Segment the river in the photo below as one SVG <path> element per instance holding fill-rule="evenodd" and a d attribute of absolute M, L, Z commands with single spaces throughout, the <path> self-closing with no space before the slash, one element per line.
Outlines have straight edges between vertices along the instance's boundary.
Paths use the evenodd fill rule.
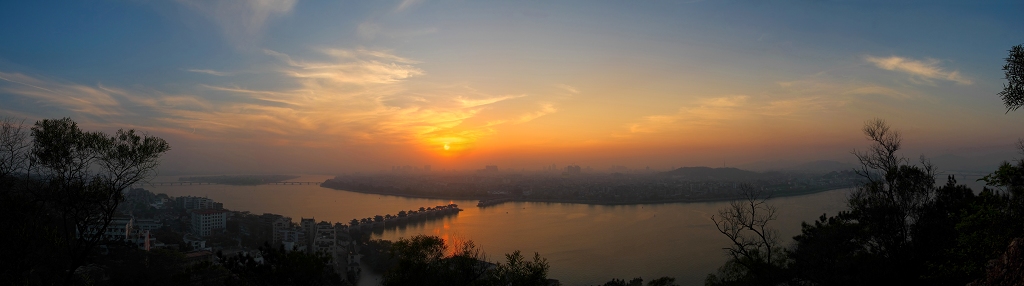
<path fill-rule="evenodd" d="M 260 185 L 256 186 L 198 185 L 194 186 L 145 186 L 148 190 L 173 196 L 204 196 L 224 204 L 224 208 L 255 213 L 274 213 L 292 217 L 296 223 L 302 217 L 334 222 L 396 213 L 401 210 L 455 203 L 465 210 L 456 215 L 376 233 L 373 237 L 393 240 L 420 234 L 438 235 L 445 238 L 458 237 L 473 240 L 490 261 L 502 261 L 505 254 L 519 249 L 529 258 L 536 251 L 550 263 L 549 277 L 558 279 L 565 285 L 593 285 L 603 283 L 613 278 L 624 279 L 639 277 L 649 280 L 663 276 L 674 276 L 680 285 L 702 285 L 706 275 L 715 271 L 726 259 L 727 239 L 717 231 L 710 217 L 726 206 L 726 202 L 677 203 L 615 206 L 554 203 L 507 203 L 479 209 L 474 201 L 446 200 L 396 197 L 335 190 L 312 185 Z M 844 208 L 849 188 L 801 196 L 774 198 L 769 201 L 778 208 L 778 220 L 772 223 L 789 245 L 791 237 L 799 233 L 801 221 L 812 221 L 824 213 L 832 215 Z M 292 181 L 323 181 L 333 176 L 305 175 Z M 365 272 L 360 285 L 370 285 L 379 277 Z M 157 177 L 152 182 L 174 181 L 177 177 Z"/>

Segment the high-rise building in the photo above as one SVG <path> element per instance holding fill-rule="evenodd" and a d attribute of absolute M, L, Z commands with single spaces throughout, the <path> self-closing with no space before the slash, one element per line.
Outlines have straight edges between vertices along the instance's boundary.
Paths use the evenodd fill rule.
<path fill-rule="evenodd" d="M 336 238 L 336 229 L 331 223 L 324 221 L 316 224 L 316 232 L 312 249 L 316 252 L 334 253 L 337 249 L 336 248 L 337 243 Z"/>
<path fill-rule="evenodd" d="M 300 220 L 300 227 L 304 233 L 306 240 L 303 244 L 308 246 L 308 248 L 304 250 L 308 252 L 312 251 L 313 240 L 315 236 L 316 226 L 315 218 L 311 218 L 307 219 L 302 217 Z"/>
<path fill-rule="evenodd" d="M 290 217 L 282 217 L 277 219 L 272 223 L 273 237 L 273 243 L 275 244 L 283 242 L 284 238 L 287 234 L 286 232 L 293 229 L 292 221 Z"/>
<path fill-rule="evenodd" d="M 199 209 L 190 211 L 191 219 L 191 230 L 192 234 L 202 238 L 210 235 L 216 230 L 221 230 L 226 228 L 226 224 L 227 212 L 222 210 L 210 209 Z"/>

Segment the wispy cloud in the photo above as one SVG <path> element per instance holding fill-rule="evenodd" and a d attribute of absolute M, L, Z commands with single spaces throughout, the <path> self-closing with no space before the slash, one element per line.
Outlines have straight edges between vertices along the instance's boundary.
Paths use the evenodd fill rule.
<path fill-rule="evenodd" d="M 239 46 L 246 46 L 255 44 L 259 39 L 265 25 L 270 18 L 285 15 L 291 12 L 298 0 L 178 0 L 181 4 L 198 12 L 219 26 L 224 34 L 230 41 Z"/>
<path fill-rule="evenodd" d="M 405 10 L 411 7 L 416 5 L 422 1 L 420 0 L 403 0 L 395 9 L 396 12 Z"/>
<path fill-rule="evenodd" d="M 511 99 L 524 97 L 527 95 L 508 95 L 506 96 L 501 96 L 485 98 L 474 98 L 458 97 L 456 100 L 461 103 L 461 107 L 469 108 L 487 105 Z"/>
<path fill-rule="evenodd" d="M 566 84 L 556 84 L 555 87 L 565 91 L 573 95 L 581 93 L 580 92 L 580 91 L 574 87 Z"/>
<path fill-rule="evenodd" d="M 46 81 L 19 73 L 12 73 L 0 72 L 0 79 L 17 85 L 0 87 L 3 92 L 18 95 L 32 99 L 42 105 L 54 107 L 92 115 L 116 115 L 123 112 L 119 103 L 109 91 L 102 88 L 73 84 L 64 84 Z"/>
<path fill-rule="evenodd" d="M 821 96 L 800 96 L 781 98 L 760 97 L 756 98 L 746 95 L 729 95 L 699 99 L 694 104 L 681 107 L 676 113 L 646 116 L 640 121 L 629 126 L 630 133 L 656 133 L 696 128 L 713 127 L 720 130 L 755 123 L 762 124 L 768 120 L 794 118 L 809 114 L 818 114 L 839 108 L 845 105 L 844 101 Z"/>
<path fill-rule="evenodd" d="M 423 75 L 424 71 L 410 64 L 415 62 L 383 51 L 328 49 L 323 49 L 322 53 L 335 57 L 337 61 L 329 62 L 315 62 L 296 60 L 286 54 L 270 50 L 264 50 L 265 53 L 283 61 L 288 66 L 278 71 L 291 77 L 296 78 L 327 80 L 342 83 L 362 84 L 383 83 L 390 83 L 416 76 Z"/>
<path fill-rule="evenodd" d="M 837 100 L 849 100 L 840 97 L 848 95 L 879 95 L 894 99 L 903 100 L 917 98 L 922 95 L 912 90 L 901 90 L 872 83 L 841 81 L 833 79 L 825 79 L 817 77 L 811 77 L 798 80 L 779 82 L 776 83 L 787 93 L 802 96 L 828 96 Z"/>
<path fill-rule="evenodd" d="M 519 117 L 516 123 L 525 123 L 546 115 L 551 114 L 557 112 L 557 110 L 554 105 L 549 103 L 545 103 L 540 106 L 540 110 L 533 112 L 525 114 Z"/>
<path fill-rule="evenodd" d="M 213 70 L 205 69 L 187 69 L 186 71 L 197 73 L 207 74 L 217 76 L 228 76 L 233 74 L 234 73 L 226 72 L 222 72 Z"/>
<path fill-rule="evenodd" d="M 941 62 L 935 59 L 927 59 L 922 61 L 898 56 L 881 57 L 869 56 L 864 56 L 865 61 L 869 62 L 882 69 L 907 73 L 918 79 L 921 79 L 928 82 L 932 80 L 945 80 L 954 82 L 958 84 L 967 85 L 973 84 L 973 81 L 963 76 L 957 70 L 948 71 L 939 66 Z"/>

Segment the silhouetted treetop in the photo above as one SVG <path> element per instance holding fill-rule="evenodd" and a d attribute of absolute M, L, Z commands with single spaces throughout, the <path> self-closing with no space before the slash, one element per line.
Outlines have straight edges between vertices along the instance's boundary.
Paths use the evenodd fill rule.
<path fill-rule="evenodd" d="M 1007 112 L 1016 110 L 1024 105 L 1024 46 L 1020 45 L 1016 45 L 1010 49 L 1003 69 L 1007 83 L 1004 84 L 1004 89 L 999 94 L 1007 108 Z"/>

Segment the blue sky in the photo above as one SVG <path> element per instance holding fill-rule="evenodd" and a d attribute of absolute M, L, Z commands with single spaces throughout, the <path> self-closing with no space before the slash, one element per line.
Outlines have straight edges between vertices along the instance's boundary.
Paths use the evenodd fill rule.
<path fill-rule="evenodd" d="M 486 164 L 528 169 L 573 162 L 602 169 L 613 164 L 642 168 L 784 160 L 830 159 L 850 162 L 849 150 L 868 145 L 858 130 L 866 119 L 884 118 L 907 135 L 908 155 L 1007 153 L 1024 128 L 1024 114 L 1006 112 L 996 94 L 1002 87 L 1002 64 L 1008 48 L 1024 42 L 1021 2 L 755 1 L 560 1 L 556 2 L 386 1 L 7 1 L 0 6 L 0 115 L 32 120 L 68 116 L 90 129 L 136 128 L 170 140 L 173 149 L 163 167 L 171 173 L 254 172 L 337 172 L 384 169 L 393 165 L 431 165 L 452 169 L 474 169 Z"/>

